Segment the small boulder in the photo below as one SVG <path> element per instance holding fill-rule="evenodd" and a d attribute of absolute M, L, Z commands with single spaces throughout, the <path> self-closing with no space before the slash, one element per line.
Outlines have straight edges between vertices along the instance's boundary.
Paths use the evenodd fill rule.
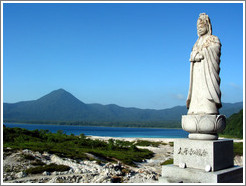
<path fill-rule="evenodd" d="M 15 176 L 18 178 L 21 178 L 26 177 L 26 173 L 25 173 L 21 171 L 22 172 L 18 172 Z"/>
<path fill-rule="evenodd" d="M 50 172 L 44 171 L 42 174 L 42 175 L 47 176 L 51 175 Z"/>

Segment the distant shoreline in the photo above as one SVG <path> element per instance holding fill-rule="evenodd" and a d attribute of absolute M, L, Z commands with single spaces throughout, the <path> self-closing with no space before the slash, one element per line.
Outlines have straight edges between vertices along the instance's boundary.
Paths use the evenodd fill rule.
<path fill-rule="evenodd" d="M 6 122 L 6 124 L 20 124 L 37 125 L 51 125 L 68 126 L 76 126 L 93 127 L 102 127 L 119 128 L 145 128 L 162 129 L 182 129 L 181 125 L 180 123 L 180 127 L 174 128 L 161 127 L 157 126 L 159 127 L 149 126 L 151 127 L 147 126 L 146 127 L 144 126 L 138 126 L 140 127 L 135 126 L 131 127 L 127 126 L 123 126 L 119 125 L 121 126 L 113 125 L 108 126 L 106 125 L 95 125 L 91 124 L 93 125 L 87 124 L 86 125 L 80 124 L 67 124 L 51 123 L 45 123 L 39 122 L 41 123 L 36 122 L 32 123 L 24 122 L 13 122 L 9 121 L 5 122 L 3 120 L 3 126 Z"/>
<path fill-rule="evenodd" d="M 111 139 L 127 141 L 133 141 L 142 140 L 156 142 L 166 142 L 164 143 L 172 142 L 176 139 L 180 139 L 182 138 L 172 137 L 140 137 L 133 137 L 129 136 L 125 137 L 107 136 L 90 135 L 90 134 L 87 135 L 85 134 L 86 137 L 93 139 L 107 140 Z M 21 124 L 28 125 L 48 125 L 61 126 L 65 126 L 69 127 L 71 126 L 76 127 L 78 126 L 79 128 L 79 125 L 68 125 L 50 124 L 40 124 L 22 123 L 16 123 L 10 122 L 12 123 L 6 122 L 2 124 L 5 125 L 3 124 L 12 125 L 23 125 Z M 114 127 L 96 126 L 80 126 L 83 127 L 93 127 L 112 128 L 126 128 L 145 129 L 148 127 Z M 218 138 L 221 139 L 233 139 L 235 143 L 236 142 L 242 142 L 245 140 L 241 139 L 231 137 L 223 136 L 222 136 Z M 171 128 L 158 128 L 160 129 L 171 130 L 173 129 Z M 175 130 L 182 130 L 181 128 L 177 129 L 178 128 L 172 128 Z M 157 128 L 148 128 L 151 129 L 159 129 Z M 75 134 L 75 135 L 79 136 L 76 134 Z M 30 129 L 33 130 L 35 129 Z M 28 130 L 30 130 L 29 128 Z M 69 133 L 68 135 L 70 135 Z"/>
<path fill-rule="evenodd" d="M 125 138 L 131 137 L 136 138 L 134 137 L 143 138 L 184 138 L 188 136 L 188 133 L 182 129 L 150 128 L 117 127 L 106 127 L 88 126 L 84 126 L 60 125 L 56 125 L 34 124 L 8 123 L 4 123 L 6 127 L 13 128 L 23 128 L 29 130 L 47 130 L 52 133 L 58 133 L 56 132 L 63 133 L 69 135 L 71 134 L 76 135 L 80 135 L 82 134 L 86 136 L 92 136 L 113 137 L 127 137 Z"/>

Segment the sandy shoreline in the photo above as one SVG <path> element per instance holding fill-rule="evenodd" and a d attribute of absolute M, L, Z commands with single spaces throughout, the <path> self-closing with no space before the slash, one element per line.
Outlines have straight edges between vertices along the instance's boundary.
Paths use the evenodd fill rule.
<path fill-rule="evenodd" d="M 85 136 L 92 139 L 97 139 L 106 141 L 110 139 L 118 140 L 129 141 L 131 142 L 139 140 L 143 140 L 155 142 L 161 142 L 165 143 L 174 142 L 175 139 L 182 139 L 180 138 L 150 138 L 134 137 L 110 137 L 94 136 Z M 243 139 L 231 139 L 235 142 L 244 142 Z M 219 138 L 220 139 L 228 139 L 226 138 L 221 138 L 223 137 Z"/>
<path fill-rule="evenodd" d="M 133 137 L 110 137 L 94 136 L 87 136 L 88 138 L 95 139 L 104 140 L 106 141 L 110 139 L 118 140 L 127 141 L 134 142 L 132 141 L 143 140 L 155 142 L 162 142 L 167 143 L 172 142 L 176 139 L 174 138 L 149 138 Z"/>

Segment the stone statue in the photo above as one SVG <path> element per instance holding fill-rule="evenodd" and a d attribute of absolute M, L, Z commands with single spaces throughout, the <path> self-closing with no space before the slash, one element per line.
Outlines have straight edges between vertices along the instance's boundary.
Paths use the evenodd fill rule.
<path fill-rule="evenodd" d="M 197 32 L 199 37 L 194 46 L 191 53 L 190 58 L 191 65 L 190 76 L 190 87 L 188 95 L 187 104 L 187 108 L 189 109 L 188 114 L 219 114 L 218 109 L 222 106 L 221 103 L 220 79 L 219 74 L 220 70 L 219 63 L 220 65 L 221 45 L 219 39 L 215 36 L 212 35 L 212 28 L 209 17 L 205 13 L 201 13 L 199 17 L 197 23 Z"/>
<path fill-rule="evenodd" d="M 218 133 L 223 131 L 226 126 L 226 120 L 225 116 L 219 114 L 219 108 L 222 107 L 221 102 L 220 79 L 219 75 L 220 71 L 220 66 L 221 44 L 218 38 L 212 35 L 212 29 L 209 17 L 204 13 L 200 13 L 197 23 L 197 28 L 198 38 L 192 49 L 190 56 L 190 83 L 187 104 L 188 111 L 187 115 L 182 115 L 182 128 L 189 133 L 189 139 L 174 139 L 173 165 L 162 165 L 162 177 L 159 177 L 159 183 L 243 183 L 243 167 L 234 166 L 233 145 L 233 140 L 227 139 L 218 139 Z"/>
<path fill-rule="evenodd" d="M 189 135 L 189 138 L 196 139 L 218 139 L 217 132 L 224 130 L 225 126 L 225 118 L 223 115 L 219 115 L 219 110 L 222 106 L 221 102 L 220 79 L 219 75 L 220 71 L 220 66 L 221 45 L 220 41 L 217 36 L 212 35 L 212 28 L 211 23 L 209 17 L 204 13 L 200 13 L 197 23 L 197 30 L 198 38 L 196 42 L 193 47 L 192 51 L 190 55 L 190 83 L 188 96 L 186 104 L 188 109 L 188 115 L 182 117 L 182 125 L 183 129 L 187 131 L 193 133 Z"/>

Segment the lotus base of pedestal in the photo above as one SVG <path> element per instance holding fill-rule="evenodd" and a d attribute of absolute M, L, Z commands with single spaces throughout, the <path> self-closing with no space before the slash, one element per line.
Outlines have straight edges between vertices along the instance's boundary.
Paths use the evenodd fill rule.
<path fill-rule="evenodd" d="M 218 135 L 217 134 L 218 132 L 222 132 L 225 129 L 226 125 L 226 117 L 223 115 L 208 115 L 206 114 L 202 115 L 197 115 L 193 114 L 195 115 L 183 115 L 182 118 L 182 129 L 190 133 L 189 137 L 190 139 L 194 139 L 203 140 L 201 139 L 208 140 L 214 140 L 218 139 Z"/>

